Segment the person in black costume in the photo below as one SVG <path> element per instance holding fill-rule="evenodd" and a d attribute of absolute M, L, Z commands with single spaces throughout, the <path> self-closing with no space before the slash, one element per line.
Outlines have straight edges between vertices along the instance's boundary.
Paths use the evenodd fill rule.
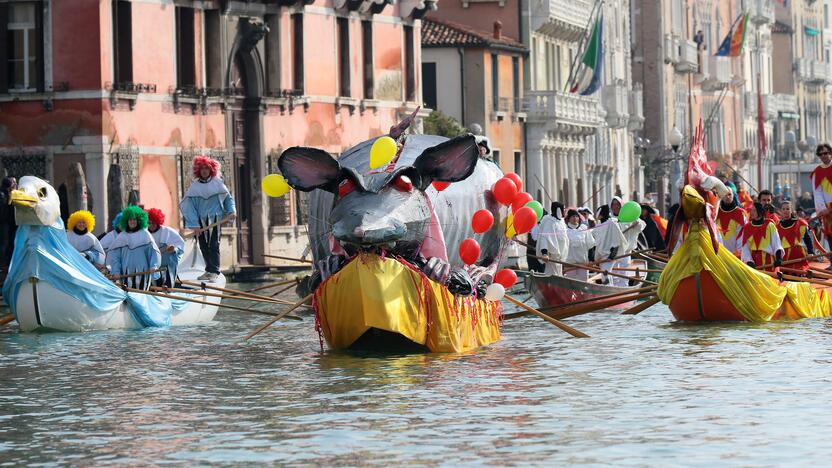
<path fill-rule="evenodd" d="M 13 177 L 5 177 L 0 184 L 0 268 L 3 272 L 7 271 L 10 264 L 13 251 L 16 231 L 17 227 L 15 219 L 14 207 L 9 202 L 11 192 L 17 188 L 17 180 Z"/>

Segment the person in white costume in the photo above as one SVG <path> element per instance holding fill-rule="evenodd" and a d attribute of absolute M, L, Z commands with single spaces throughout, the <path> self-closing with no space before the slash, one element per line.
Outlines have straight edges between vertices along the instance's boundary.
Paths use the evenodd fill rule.
<path fill-rule="evenodd" d="M 568 245 L 568 253 L 565 262 L 577 264 L 583 264 L 587 263 L 591 260 L 589 254 L 590 250 L 597 246 L 592 230 L 588 230 L 581 222 L 580 214 L 575 210 L 571 209 L 567 211 L 566 218 Z M 570 269 L 564 273 L 564 276 L 570 278 L 582 281 L 587 281 L 588 277 L 588 270 L 580 269 Z"/>
<path fill-rule="evenodd" d="M 610 206 L 604 205 L 599 208 L 596 216 L 598 223 L 592 231 L 596 241 L 596 250 L 595 257 L 596 261 L 601 261 L 601 269 L 609 272 L 616 262 L 611 259 L 617 256 L 619 252 L 625 248 L 627 241 L 622 232 L 618 221 L 610 216 Z M 608 283 L 609 279 L 605 274 L 604 283 Z"/>
<path fill-rule="evenodd" d="M 67 226 L 67 239 L 72 246 L 91 263 L 99 269 L 104 267 L 105 261 L 105 253 L 99 240 L 91 233 L 95 226 L 95 218 L 93 214 L 86 210 L 80 210 L 71 214 L 68 219 Z"/>
<path fill-rule="evenodd" d="M 161 253 L 162 259 L 162 265 L 165 269 L 157 282 L 158 286 L 172 287 L 176 284 L 177 271 L 179 263 L 184 253 L 185 245 L 185 241 L 176 230 L 164 225 L 165 220 L 165 216 L 163 212 L 155 207 L 148 210 L 148 230 L 153 237 Z"/>
<path fill-rule="evenodd" d="M 569 246 L 566 226 L 563 220 L 563 205 L 557 202 L 551 204 L 552 213 L 544 215 L 537 226 L 532 235 L 536 242 L 536 252 L 538 257 L 547 257 L 552 260 L 560 261 L 564 261 L 568 252 Z M 544 274 L 562 276 L 562 267 L 559 263 L 549 261 L 545 262 Z"/>

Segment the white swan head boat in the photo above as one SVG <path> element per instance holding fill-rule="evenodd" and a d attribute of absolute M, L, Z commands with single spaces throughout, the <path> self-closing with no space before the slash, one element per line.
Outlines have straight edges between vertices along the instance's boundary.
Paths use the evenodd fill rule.
<path fill-rule="evenodd" d="M 71 332 L 112 329 L 135 329 L 153 326 L 188 325 L 209 322 L 214 318 L 220 302 L 220 298 L 203 296 L 197 291 L 190 297 L 210 304 L 201 304 L 125 291 L 113 283 L 74 250 L 68 241 L 60 215 L 59 197 L 53 187 L 37 177 L 25 176 L 20 179 L 18 189 L 11 193 L 10 202 L 14 205 L 18 227 L 12 260 L 3 289 L 3 295 L 23 331 L 50 330 Z M 193 281 L 205 271 L 198 248 L 193 248 L 183 261 L 179 271 L 180 278 Z M 221 287 L 225 286 L 225 277 L 221 275 L 210 285 Z"/>

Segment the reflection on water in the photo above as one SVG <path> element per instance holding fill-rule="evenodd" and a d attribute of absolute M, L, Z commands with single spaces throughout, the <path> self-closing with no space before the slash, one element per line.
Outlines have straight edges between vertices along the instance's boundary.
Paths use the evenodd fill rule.
<path fill-rule="evenodd" d="M 13 326 L 0 330 L 0 461 L 12 463 L 148 463 L 155 462 L 218 463 L 235 461 L 333 464 L 404 463 L 515 463 L 694 464 L 744 464 L 823 463 L 832 445 L 823 429 L 827 426 L 825 392 L 830 386 L 827 345 L 832 322 L 816 320 L 790 324 L 691 326 L 671 323 L 668 309 L 659 305 L 633 318 L 603 313 L 569 320 L 573 326 L 592 335 L 592 339 L 573 339 L 534 317 L 506 322 L 503 342 L 463 355 L 390 355 L 320 351 L 310 316 L 303 322 L 280 322 L 247 344 L 241 339 L 266 318 L 233 312 L 221 312 L 216 323 L 202 327 L 80 334 L 19 334 Z"/>

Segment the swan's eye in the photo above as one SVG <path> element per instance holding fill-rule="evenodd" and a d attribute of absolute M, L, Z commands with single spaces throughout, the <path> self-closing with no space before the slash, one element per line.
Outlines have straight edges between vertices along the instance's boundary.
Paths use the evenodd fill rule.
<path fill-rule="evenodd" d="M 38 190 L 38 194 L 39 198 L 44 199 L 47 197 L 48 193 L 47 194 L 47 189 L 44 187 L 43 187 Z"/>
<path fill-rule="evenodd" d="M 409 177 L 405 175 L 400 175 L 394 180 L 393 184 L 396 189 L 403 192 L 411 192 L 413 189 L 413 185 Z"/>

